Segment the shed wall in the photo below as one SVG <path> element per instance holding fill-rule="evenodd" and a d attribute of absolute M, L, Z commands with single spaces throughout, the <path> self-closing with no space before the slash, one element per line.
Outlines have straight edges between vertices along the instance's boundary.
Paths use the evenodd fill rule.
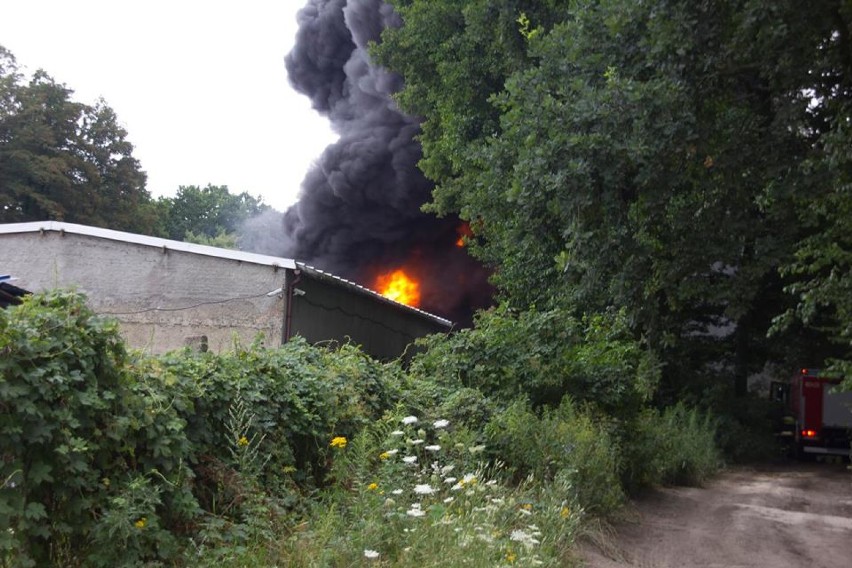
<path fill-rule="evenodd" d="M 369 295 L 355 292 L 326 280 L 303 272 L 296 288 L 305 293 L 293 295 L 292 335 L 301 335 L 312 343 L 331 340 L 340 343 L 350 342 L 361 346 L 364 351 L 377 358 L 386 360 L 399 357 L 416 338 L 432 333 L 447 332 L 448 328 L 422 316 Z"/>
<path fill-rule="evenodd" d="M 19 278 L 16 284 L 31 291 L 74 286 L 88 296 L 89 304 L 97 313 L 110 314 L 120 321 L 122 332 L 130 346 L 158 353 L 174 349 L 205 335 L 210 349 L 218 351 L 232 347 L 235 339 L 244 344 L 250 343 L 260 334 L 264 335 L 268 346 L 279 346 L 282 337 L 284 301 L 279 295 L 268 298 L 267 293 L 283 286 L 285 270 L 269 266 L 69 233 L 47 232 L 41 233 L 3 234 L 0 250 L 0 269 Z"/>

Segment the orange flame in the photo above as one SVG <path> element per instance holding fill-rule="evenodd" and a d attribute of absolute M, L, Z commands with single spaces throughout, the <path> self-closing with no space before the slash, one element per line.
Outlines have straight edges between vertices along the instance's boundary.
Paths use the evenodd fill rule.
<path fill-rule="evenodd" d="M 418 307 L 420 303 L 420 284 L 401 269 L 397 269 L 389 273 L 377 276 L 374 287 L 381 295 L 392 300 L 414 307 Z"/>
<path fill-rule="evenodd" d="M 473 233 L 470 226 L 467 222 L 462 222 L 457 229 L 457 233 L 459 236 L 456 242 L 456 246 L 461 248 L 466 246 L 466 239 L 473 238 Z"/>

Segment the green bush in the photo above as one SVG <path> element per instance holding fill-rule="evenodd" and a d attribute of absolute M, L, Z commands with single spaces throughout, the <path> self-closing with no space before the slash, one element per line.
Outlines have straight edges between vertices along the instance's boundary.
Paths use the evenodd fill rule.
<path fill-rule="evenodd" d="M 618 452 L 606 428 L 588 413 L 580 410 L 566 397 L 557 409 L 544 409 L 538 416 L 525 401 L 516 401 L 503 412 L 497 413 L 486 428 L 488 444 L 495 457 L 506 462 L 506 468 L 513 473 L 516 481 L 529 476 L 546 483 L 558 478 L 568 482 L 572 488 L 573 495 L 584 510 L 594 515 L 604 515 L 618 507 L 624 499 L 618 476 Z"/>
<path fill-rule="evenodd" d="M 189 445 L 183 431 L 185 423 L 163 396 L 134 381 L 130 360 L 114 323 L 95 317 L 79 295 L 67 292 L 53 292 L 25 300 L 23 305 L 0 311 L 0 527 L 0 558 L 9 558 L 14 566 L 71 565 L 84 558 L 93 566 L 112 566 L 117 547 L 124 548 L 123 561 L 130 566 L 146 559 L 170 556 L 175 550 L 175 533 L 191 522 L 199 510 L 189 491 L 190 474 L 186 467 Z"/>
<path fill-rule="evenodd" d="M 716 404 L 719 429 L 718 444 L 727 459 L 736 463 L 752 462 L 771 459 L 781 455 L 783 451 L 775 434 L 782 421 L 785 409 L 777 403 L 751 395 L 746 397 L 731 397 L 723 404 Z"/>
<path fill-rule="evenodd" d="M 448 394 L 439 405 L 436 416 L 446 419 L 455 424 L 461 424 L 471 428 L 479 429 L 490 420 L 495 410 L 492 402 L 477 389 L 463 387 Z"/>
<path fill-rule="evenodd" d="M 0 311 L 0 524 L 11 529 L 0 532 L 0 558 L 17 566 L 77 565 L 116 566 L 176 558 L 191 536 L 209 542 L 238 543 L 264 534 L 302 501 L 299 495 L 325 483 L 328 441 L 336 435 L 351 436 L 379 416 L 402 395 L 400 366 L 378 363 L 349 345 L 332 352 L 296 339 L 276 351 L 252 348 L 219 355 L 176 352 L 157 358 L 130 358 L 114 323 L 94 316 L 77 293 L 53 292 L 32 297 L 19 306 Z"/>
<path fill-rule="evenodd" d="M 593 404 L 609 414 L 628 415 L 637 412 L 653 391 L 657 376 L 656 364 L 631 336 L 623 314 L 614 312 L 577 319 L 564 310 L 514 312 L 502 307 L 478 314 L 475 327 L 447 336 L 432 336 L 420 342 L 425 351 L 414 357 L 411 367 L 411 375 L 451 387 L 453 391 L 463 387 L 477 389 L 486 396 L 506 403 L 519 396 L 527 396 L 534 407 L 548 405 L 557 406 L 565 394 L 580 402 Z"/>
<path fill-rule="evenodd" d="M 344 346 L 336 351 L 314 348 L 300 338 L 295 338 L 279 349 L 237 348 L 234 352 L 221 354 L 178 352 L 163 356 L 150 369 L 180 404 L 177 409 L 187 423 L 187 433 L 197 458 L 227 462 L 230 453 L 223 441 L 256 435 L 260 440 L 260 451 L 269 461 L 262 474 L 264 484 L 272 488 L 288 482 L 292 472 L 300 484 L 314 485 L 321 483 L 324 471 L 323 450 L 329 439 L 336 435 L 349 436 L 377 417 L 399 397 L 399 369 L 397 365 L 377 363 L 352 346 Z M 239 403 L 247 404 L 253 416 L 250 432 L 231 432 L 229 426 L 229 411 Z"/>
<path fill-rule="evenodd" d="M 660 412 L 653 409 L 647 409 L 633 421 L 622 435 L 622 482 L 629 491 L 658 484 L 700 485 L 717 472 L 721 462 L 721 456 L 716 442 L 717 432 L 717 421 L 709 415 L 679 403 Z"/>

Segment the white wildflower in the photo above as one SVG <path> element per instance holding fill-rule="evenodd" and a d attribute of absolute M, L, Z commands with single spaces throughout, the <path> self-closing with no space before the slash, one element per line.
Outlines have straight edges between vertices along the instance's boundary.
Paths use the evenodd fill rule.
<path fill-rule="evenodd" d="M 444 479 L 444 483 L 451 484 L 455 483 L 457 480 L 457 478 L 455 477 L 448 477 Z"/>
<path fill-rule="evenodd" d="M 418 421 L 417 417 L 413 416 L 407 416 L 402 419 L 402 423 L 408 425 L 412 424 L 416 424 Z"/>
<path fill-rule="evenodd" d="M 396 430 L 390 433 L 391 436 L 397 436 L 395 437 L 403 436 L 404 434 L 404 432 L 400 430 Z"/>
<path fill-rule="evenodd" d="M 490 480 L 485 484 L 488 486 L 495 486 L 497 483 L 497 481 L 495 480 Z"/>
<path fill-rule="evenodd" d="M 424 449 L 428 451 L 435 452 L 442 450 L 440 445 L 426 445 L 428 446 L 424 446 Z"/>
<path fill-rule="evenodd" d="M 416 503 L 411 506 L 411 508 L 405 512 L 408 516 L 417 517 L 421 517 L 425 516 L 425 512 L 420 508 L 420 503 Z"/>
<path fill-rule="evenodd" d="M 399 450 L 397 449 L 393 449 L 385 452 L 388 456 L 392 456 L 397 454 Z"/>
<path fill-rule="evenodd" d="M 455 469 L 455 466 L 451 464 L 452 465 L 448 465 L 441 468 L 441 475 L 445 475 L 451 472 Z"/>
<path fill-rule="evenodd" d="M 473 446 L 468 448 L 471 454 L 475 454 L 480 453 L 484 451 L 486 446 L 484 445 L 476 445 L 478 446 Z"/>
<path fill-rule="evenodd" d="M 440 429 L 445 428 L 449 425 L 449 421 L 444 419 L 439 419 L 433 423 L 433 427 L 436 429 Z"/>
<path fill-rule="evenodd" d="M 515 529 L 517 530 L 513 530 L 510 536 L 510 540 L 515 541 L 521 543 L 527 547 L 531 547 L 534 545 L 539 544 L 539 541 L 530 534 L 520 529 Z"/>
<path fill-rule="evenodd" d="M 450 496 L 452 497 L 448 497 L 443 500 L 444 503 L 448 504 L 454 501 L 454 497 Z"/>
<path fill-rule="evenodd" d="M 374 559 L 379 557 L 379 552 L 369 549 L 365 549 L 364 551 L 364 555 L 365 557 L 370 559 Z"/>
<path fill-rule="evenodd" d="M 402 461 L 407 464 L 413 464 L 417 462 L 417 457 L 415 456 L 406 456 L 402 458 Z"/>
<path fill-rule="evenodd" d="M 464 484 L 469 484 L 476 481 L 476 476 L 473 474 L 467 473 L 469 474 L 465 474 L 462 480 L 463 485 Z"/>
<path fill-rule="evenodd" d="M 435 492 L 435 491 L 430 485 L 426 484 L 419 484 L 414 486 L 414 492 L 417 494 L 431 494 Z"/>
<path fill-rule="evenodd" d="M 414 440 L 410 440 L 409 443 L 413 445 L 419 445 L 425 442 L 424 441 L 423 439 L 416 439 Z"/>
<path fill-rule="evenodd" d="M 390 492 L 393 494 L 396 495 L 401 495 L 403 492 L 403 490 L 401 489 L 396 489 Z"/>

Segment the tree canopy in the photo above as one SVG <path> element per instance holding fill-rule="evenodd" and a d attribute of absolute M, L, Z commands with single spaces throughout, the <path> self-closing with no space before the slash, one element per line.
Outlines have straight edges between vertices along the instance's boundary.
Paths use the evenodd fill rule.
<path fill-rule="evenodd" d="M 26 81 L 13 55 L 0 45 L 0 222 L 20 222 L 50 219 L 146 233 L 153 220 L 153 211 L 148 208 L 150 196 L 145 187 L 146 177 L 138 162 L 132 155 L 133 148 L 114 111 L 102 100 L 91 106 L 72 100 L 72 90 L 56 82 L 44 71 L 38 70 Z"/>
<path fill-rule="evenodd" d="M 437 183 L 430 208 L 440 214 L 459 213 L 476 233 L 471 251 L 497 269 L 495 280 L 507 302 L 516 307 L 569 305 L 581 313 L 602 311 L 613 305 L 625 310 L 636 334 L 667 363 L 665 383 L 673 389 L 721 374 L 737 376 L 736 389 L 744 393 L 746 376 L 772 361 L 814 365 L 833 355 L 847 356 L 852 336 L 849 218 L 850 214 L 852 43 L 852 4 L 831 0 L 804 10 L 798 2 L 755 0 L 728 2 L 597 0 L 532 2 L 520 0 L 401 0 L 393 2 L 405 24 L 386 31 L 374 53 L 380 62 L 403 75 L 406 89 L 397 97 L 404 109 L 423 117 L 423 171 Z"/>
<path fill-rule="evenodd" d="M 237 248 L 237 234 L 243 222 L 270 208 L 262 202 L 262 198 L 256 198 L 246 192 L 235 194 L 230 193 L 228 187 L 209 184 L 203 188 L 196 186 L 180 186 L 174 198 L 160 198 L 157 204 L 161 207 L 164 236 L 176 240 L 189 240 L 198 243 Z"/>

